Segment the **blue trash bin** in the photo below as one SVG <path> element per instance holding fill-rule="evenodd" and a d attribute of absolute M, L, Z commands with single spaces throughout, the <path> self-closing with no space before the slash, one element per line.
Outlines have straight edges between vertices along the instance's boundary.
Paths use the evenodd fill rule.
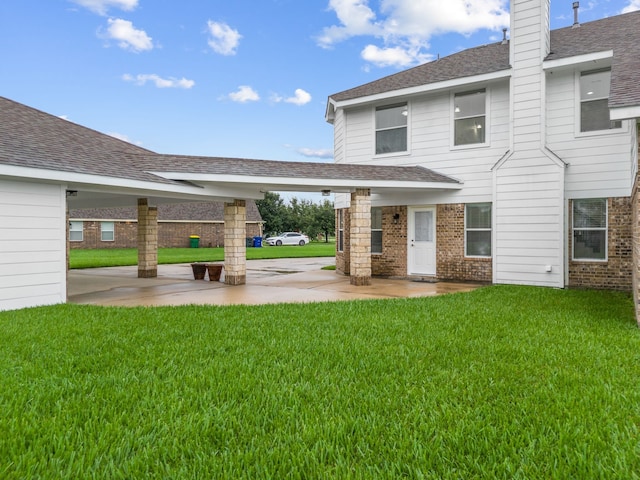
<path fill-rule="evenodd" d="M 258 247 L 256 248 L 262 247 L 262 237 L 260 236 L 257 236 L 253 237 L 253 247 Z"/>

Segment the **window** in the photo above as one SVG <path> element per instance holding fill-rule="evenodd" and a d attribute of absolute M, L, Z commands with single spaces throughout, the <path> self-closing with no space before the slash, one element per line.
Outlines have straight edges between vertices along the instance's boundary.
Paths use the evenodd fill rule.
<path fill-rule="evenodd" d="M 407 125 L 408 109 L 407 104 L 401 104 L 376 108 L 375 116 L 376 132 L 376 154 L 383 154 L 407 151 Z"/>
<path fill-rule="evenodd" d="M 573 222 L 573 259 L 578 260 L 607 260 L 607 199 L 582 199 L 573 201 L 572 224 Z"/>
<path fill-rule="evenodd" d="M 611 121 L 609 113 L 608 100 L 610 85 L 611 71 L 607 69 L 582 73 L 580 77 L 580 120 L 581 132 L 586 132 L 621 128 L 621 121 Z"/>
<path fill-rule="evenodd" d="M 486 93 L 484 89 L 476 91 L 462 93 L 454 95 L 454 145 L 458 146 L 462 145 L 477 144 L 485 143 L 486 119 Z"/>
<path fill-rule="evenodd" d="M 465 210 L 465 255 L 475 257 L 491 257 L 491 242 L 492 238 L 491 225 L 491 210 L 492 208 L 491 203 L 478 203 L 476 204 L 467 204 Z"/>
<path fill-rule="evenodd" d="M 114 232 L 114 222 L 101 222 L 101 241 L 114 241 L 115 237 Z"/>
<path fill-rule="evenodd" d="M 83 221 L 69 221 L 69 241 L 79 242 L 83 241 Z"/>
<path fill-rule="evenodd" d="M 378 207 L 372 207 L 371 210 L 371 253 L 376 254 L 382 254 L 382 208 Z"/>
<path fill-rule="evenodd" d="M 344 210 L 339 208 L 338 213 L 338 230 L 337 247 L 337 251 L 341 252 L 344 251 Z"/>

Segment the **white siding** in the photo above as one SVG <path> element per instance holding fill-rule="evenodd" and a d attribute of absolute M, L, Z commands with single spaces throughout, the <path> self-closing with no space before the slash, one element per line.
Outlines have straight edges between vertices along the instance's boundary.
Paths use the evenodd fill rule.
<path fill-rule="evenodd" d="M 66 207 L 65 190 L 62 186 L 0 180 L 0 311 L 42 305 L 66 302 Z"/>
<path fill-rule="evenodd" d="M 564 228 L 563 205 L 563 168 L 546 157 L 532 153 L 531 157 L 524 154 L 512 157 L 496 170 L 495 183 L 494 222 L 494 282 L 559 287 L 564 287 L 563 264 L 564 244 L 562 233 Z M 546 272 L 547 266 L 551 266 L 551 272 Z"/>
<path fill-rule="evenodd" d="M 344 149 L 346 132 L 345 131 L 345 123 L 344 119 L 345 115 L 343 109 L 337 109 L 334 120 L 334 163 L 343 163 L 344 161 L 345 153 Z"/>
<path fill-rule="evenodd" d="M 408 124 L 409 152 L 401 154 L 376 156 L 374 150 L 375 135 L 374 112 L 377 105 L 371 105 L 350 109 L 345 114 L 346 125 L 345 156 L 340 158 L 346 163 L 378 165 L 419 165 L 463 181 L 464 187 L 463 191 L 429 192 L 420 195 L 385 197 L 383 204 L 420 204 L 457 203 L 491 201 L 492 183 L 491 169 L 509 148 L 509 102 L 508 81 L 486 85 L 489 102 L 487 111 L 488 145 L 452 148 L 453 123 L 451 93 L 445 92 L 408 98 L 410 117 Z M 394 103 L 402 100 L 397 98 Z"/>
<path fill-rule="evenodd" d="M 634 147 L 635 132 L 628 122 L 623 122 L 623 129 L 594 133 L 579 133 L 579 90 L 576 79 L 576 71 L 557 71 L 547 76 L 547 143 L 550 149 L 569 165 L 566 174 L 566 198 L 585 198 L 629 196 L 631 192 L 631 181 L 630 170 L 634 167 L 636 154 Z"/>

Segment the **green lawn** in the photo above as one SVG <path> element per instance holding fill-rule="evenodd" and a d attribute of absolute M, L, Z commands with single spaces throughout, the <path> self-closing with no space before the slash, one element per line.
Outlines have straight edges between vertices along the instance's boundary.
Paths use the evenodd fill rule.
<path fill-rule="evenodd" d="M 94 249 L 90 250 L 78 249 L 71 249 L 70 254 L 70 268 L 74 269 L 131 265 L 137 265 L 137 249 Z M 260 248 L 247 247 L 247 259 L 295 258 L 306 257 L 326 257 L 335 255 L 335 243 L 312 242 L 302 247 L 298 246 L 284 246 L 276 247 L 264 246 Z M 224 248 L 160 248 L 158 252 L 158 264 L 166 264 L 222 261 L 224 257 Z"/>
<path fill-rule="evenodd" d="M 619 293 L 492 285 L 469 293 L 430 298 L 259 306 L 208 307 L 114 308 L 68 305 L 0 312 L 0 478 L 192 478 L 487 479 L 638 479 L 640 470 L 640 332 L 635 325 L 632 298 Z"/>

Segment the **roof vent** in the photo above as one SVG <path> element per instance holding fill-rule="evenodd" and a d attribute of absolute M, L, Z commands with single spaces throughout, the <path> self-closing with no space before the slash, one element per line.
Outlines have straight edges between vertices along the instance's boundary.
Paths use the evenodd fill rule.
<path fill-rule="evenodd" d="M 574 18 L 574 22 L 572 28 L 575 28 L 580 26 L 578 18 L 579 2 L 573 2 Z"/>
<path fill-rule="evenodd" d="M 507 28 L 503 28 L 502 31 L 503 31 L 503 35 L 502 44 L 506 44 L 508 43 L 507 36 Z"/>

